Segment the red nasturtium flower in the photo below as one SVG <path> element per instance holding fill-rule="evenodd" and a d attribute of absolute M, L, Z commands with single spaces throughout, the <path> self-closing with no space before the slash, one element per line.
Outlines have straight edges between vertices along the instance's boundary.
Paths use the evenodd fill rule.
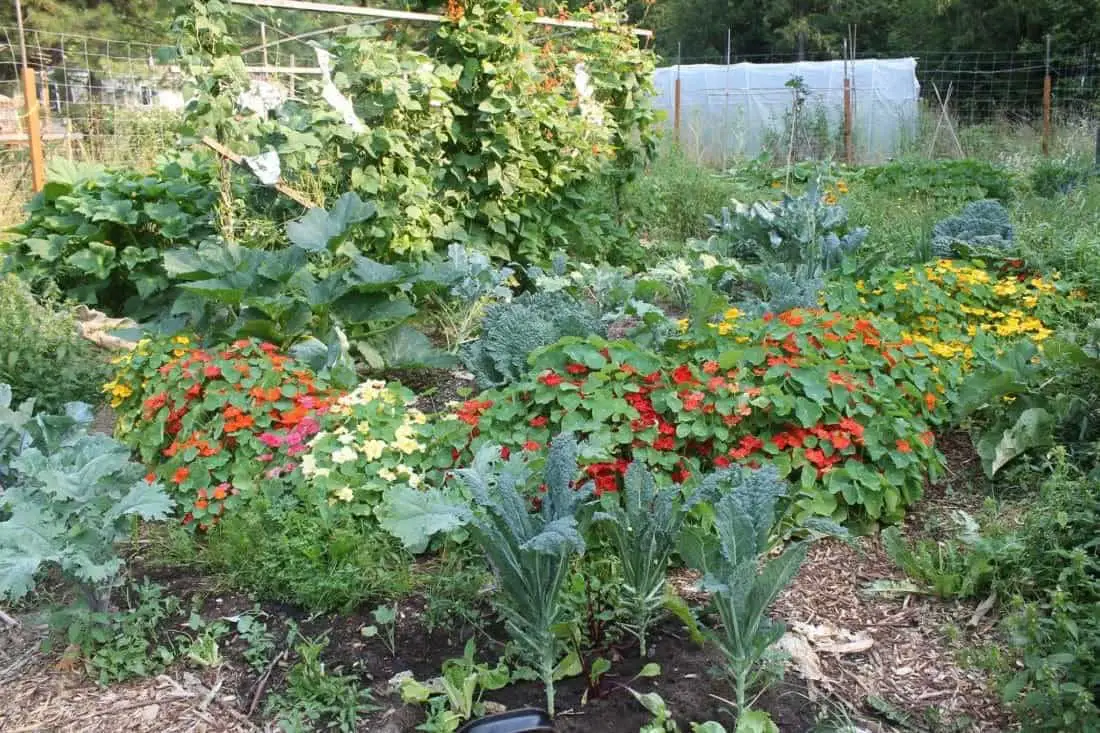
<path fill-rule="evenodd" d="M 671 451 L 675 449 L 675 441 L 673 437 L 668 435 L 661 435 L 653 442 L 653 446 L 656 450 L 665 451 Z"/>
<path fill-rule="evenodd" d="M 903 453 L 912 453 L 912 448 L 908 441 L 903 439 L 898 439 L 896 442 L 896 446 L 899 451 Z"/>
<path fill-rule="evenodd" d="M 934 434 L 930 431 L 926 431 L 921 434 L 920 438 L 923 443 L 928 446 L 932 446 L 934 443 Z"/>
<path fill-rule="evenodd" d="M 564 378 L 552 371 L 547 371 L 538 377 L 538 381 L 549 387 L 556 387 L 563 383 Z"/>
<path fill-rule="evenodd" d="M 695 379 L 690 367 L 686 364 L 682 364 L 673 371 L 672 376 L 672 380 L 677 384 L 685 384 L 694 383 Z"/>
<path fill-rule="evenodd" d="M 585 374 L 588 370 L 586 366 L 582 364 L 576 363 L 570 363 L 565 367 L 566 371 L 570 374 L 577 375 Z"/>
<path fill-rule="evenodd" d="M 524 442 L 523 449 L 528 452 L 535 452 L 539 450 L 541 446 L 538 442 L 531 440 Z"/>
<path fill-rule="evenodd" d="M 179 467 L 175 472 L 172 479 L 175 484 L 180 484 L 187 479 L 190 474 L 189 468 L 185 467 Z"/>
<path fill-rule="evenodd" d="M 531 427 L 540 428 L 546 426 L 548 422 L 548 417 L 539 415 L 533 418 L 528 422 Z"/>

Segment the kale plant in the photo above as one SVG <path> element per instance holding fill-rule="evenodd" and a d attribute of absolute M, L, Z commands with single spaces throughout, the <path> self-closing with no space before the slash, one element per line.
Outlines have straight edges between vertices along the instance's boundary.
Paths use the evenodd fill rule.
<path fill-rule="evenodd" d="M 935 257 L 942 258 L 965 257 L 975 254 L 985 253 L 1006 254 L 1013 248 L 1013 230 L 1007 210 L 997 200 L 987 199 L 968 203 L 958 215 L 937 222 L 933 228 L 932 252 Z"/>
<path fill-rule="evenodd" d="M 671 488 L 658 489 L 652 473 L 636 461 L 627 469 L 622 494 L 606 493 L 601 499 L 603 511 L 597 513 L 594 518 L 605 523 L 613 545 L 618 554 L 622 569 L 622 602 L 629 620 L 625 627 L 640 641 L 640 656 L 645 657 L 647 650 L 647 631 L 657 619 L 666 602 L 665 588 L 669 558 L 676 548 L 685 517 L 694 505 L 712 495 L 714 489 L 725 473 L 712 474 L 688 501 L 680 501 L 678 490 Z"/>
<path fill-rule="evenodd" d="M 483 388 L 502 386 L 521 378 L 529 370 L 528 357 L 535 350 L 550 345 L 567 336 L 604 335 L 605 331 L 599 319 L 582 303 L 563 293 L 537 293 L 523 295 L 508 303 L 495 304 L 486 309 L 481 337 L 463 348 L 461 354 L 463 361 Z"/>
<path fill-rule="evenodd" d="M 53 425 L 67 421 L 70 427 L 59 440 L 46 419 L 23 422 L 18 452 L 10 462 L 0 504 L 9 514 L 0 524 L 0 598 L 19 599 L 34 589 L 35 575 L 46 565 L 55 565 L 81 585 L 92 610 L 105 611 L 124 564 L 114 545 L 127 537 L 133 517 L 164 519 L 174 504 L 159 485 L 149 483 L 143 478 L 144 468 L 130 460 L 129 449 L 106 435 L 88 435 L 81 429 L 72 430 L 76 420 L 64 417 Z M 8 410 L 4 394 L 0 394 L 0 410 Z M 16 417 L 24 420 L 25 412 Z"/>
<path fill-rule="evenodd" d="M 423 547 L 434 533 L 453 530 L 466 525 L 488 559 L 496 576 L 499 604 L 509 634 L 531 663 L 545 686 L 548 712 L 554 713 L 554 671 L 562 644 L 552 630 L 565 613 L 559 596 L 569 571 L 571 555 L 584 552 L 585 542 L 578 529 L 577 513 L 592 491 L 590 483 L 574 489 L 573 480 L 577 473 L 578 444 L 571 435 L 560 435 L 552 441 L 542 482 L 533 482 L 531 470 L 517 457 L 500 465 L 500 446 L 486 445 L 479 450 L 472 467 L 455 473 L 473 498 L 473 507 L 458 501 L 437 490 L 421 491 L 408 487 L 396 488 L 391 494 L 381 523 L 410 547 Z M 538 483 L 546 485 L 537 513 L 529 513 L 530 496 Z"/>
<path fill-rule="evenodd" d="M 723 654 L 728 672 L 734 683 L 739 716 L 748 708 L 748 691 L 763 681 L 765 660 L 769 649 L 784 633 L 784 625 L 768 616 L 768 607 L 794 576 L 804 559 L 808 548 L 805 542 L 794 543 L 778 556 L 768 560 L 762 558 L 770 548 L 770 537 L 777 518 L 777 503 L 789 494 L 790 486 L 780 478 L 774 466 L 755 470 L 744 469 L 728 473 L 732 490 L 715 503 L 715 534 L 696 529 L 682 534 L 680 553 L 690 565 L 704 574 L 703 587 L 711 591 L 722 625 L 709 633 Z"/>

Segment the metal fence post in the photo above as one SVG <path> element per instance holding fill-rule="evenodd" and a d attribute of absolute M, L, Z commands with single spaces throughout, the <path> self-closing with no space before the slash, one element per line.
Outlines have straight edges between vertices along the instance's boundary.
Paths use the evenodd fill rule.
<path fill-rule="evenodd" d="M 1050 65 L 1051 67 L 1051 37 L 1049 33 L 1046 37 L 1045 71 L 1043 89 L 1043 127 L 1041 149 L 1043 156 L 1049 156 L 1052 130 L 1051 109 L 1052 83 Z"/>

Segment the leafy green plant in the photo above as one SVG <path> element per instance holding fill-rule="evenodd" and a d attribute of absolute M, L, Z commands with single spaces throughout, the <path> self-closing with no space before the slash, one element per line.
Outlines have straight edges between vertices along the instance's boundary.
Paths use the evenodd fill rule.
<path fill-rule="evenodd" d="M 1051 731 L 1078 730 L 1095 733 L 1100 716 L 1095 692 L 1100 675 L 1100 622 L 1095 611 L 1100 599 L 1100 557 L 1097 552 L 1100 523 L 1100 487 L 1094 476 L 1081 476 L 1069 462 L 1064 448 L 1052 450 L 1051 475 L 1041 483 L 1037 495 L 1028 497 L 1027 509 L 1017 536 L 1019 549 L 1006 558 L 1001 590 L 1011 594 L 1004 623 L 1012 650 L 1019 660 L 1004 681 L 1003 698 L 1015 710 L 1028 730 Z"/>
<path fill-rule="evenodd" d="M 523 295 L 507 303 L 495 304 L 487 308 L 482 324 L 482 333 L 479 339 L 467 345 L 462 352 L 463 360 L 483 388 L 504 385 L 522 378 L 529 370 L 528 357 L 536 350 L 554 343 L 565 336 L 583 336 L 602 332 L 603 327 L 595 316 L 582 304 L 566 295 L 558 293 L 539 293 L 531 295 Z"/>
<path fill-rule="evenodd" d="M 639 641 L 639 655 L 645 658 L 647 651 L 647 633 L 664 608 L 668 562 L 677 545 L 681 527 L 693 502 L 679 502 L 677 491 L 668 488 L 658 489 L 653 474 L 635 461 L 626 472 L 620 494 L 606 493 L 601 498 L 601 511 L 594 516 L 595 521 L 602 521 L 621 562 L 622 582 L 621 602 L 630 620 L 626 627 Z M 697 502 L 705 493 L 701 491 L 691 497 Z"/>
<path fill-rule="evenodd" d="M 116 544 L 128 536 L 134 519 L 158 520 L 166 518 L 174 504 L 159 485 L 144 478 L 144 468 L 130 460 L 130 450 L 108 436 L 77 433 L 57 446 L 35 445 L 26 448 L 10 461 L 11 481 L 5 488 L 1 500 L 9 515 L 0 525 L 0 596 L 18 600 L 35 588 L 35 575 L 46 566 L 55 566 L 78 583 L 89 606 L 96 611 L 108 610 L 111 592 L 118 584 L 125 563 L 118 555 Z"/>
<path fill-rule="evenodd" d="M 1068 193 L 1074 189 L 1088 183 L 1089 179 L 1097 173 L 1086 162 L 1069 160 L 1054 160 L 1043 158 L 1032 168 L 1028 175 L 1028 183 L 1031 189 L 1036 195 L 1046 198 L 1051 198 Z"/>
<path fill-rule="evenodd" d="M 50 298 L 36 298 L 22 281 L 14 275 L 0 275 L 0 343 L 4 344 L 4 352 L 0 357 L 0 382 L 9 384 L 17 403 L 34 396 L 37 409 L 54 413 L 61 412 L 65 403 L 76 401 L 95 404 L 102 398 L 98 388 L 106 379 L 110 369 L 102 352 L 78 334 L 76 322 L 70 310 Z"/>
<path fill-rule="evenodd" d="M 647 103 L 653 54 L 641 48 L 616 11 L 578 11 L 578 17 L 591 20 L 597 27 L 577 38 L 543 40 L 532 21 L 537 17 L 513 0 L 486 0 L 452 9 L 449 22 L 438 24 L 420 52 L 370 26 L 351 26 L 326 43 L 323 59 L 330 72 L 279 106 L 278 115 L 239 114 L 235 101 L 248 84 L 240 49 L 228 31 L 233 16 L 224 3 L 209 3 L 177 20 L 180 60 L 193 78 L 186 122 L 188 136 L 210 134 L 247 155 L 270 149 L 279 153 L 283 174 L 291 183 L 312 180 L 326 197 L 350 190 L 371 195 L 378 205 L 378 217 L 356 232 L 356 247 L 381 261 L 426 254 L 456 241 L 506 261 L 537 262 L 553 246 L 587 247 L 591 251 L 624 231 L 599 191 L 616 191 L 636 175 L 653 149 L 655 113 Z M 348 115 L 336 111 L 328 100 L 347 101 Z M 574 70 L 583 62 L 586 82 Z"/>
<path fill-rule="evenodd" d="M 296 626 L 292 626 L 288 636 L 288 645 L 293 644 L 298 659 L 287 672 L 285 688 L 269 697 L 265 708 L 286 731 L 306 731 L 317 730 L 319 726 L 338 730 L 342 733 L 354 733 L 359 717 L 374 709 L 370 688 L 361 688 L 355 676 L 342 674 L 340 670 L 329 670 L 321 657 L 329 642 L 325 637 L 310 638 L 302 635 Z"/>
<path fill-rule="evenodd" d="M 435 733 L 453 733 L 463 722 L 484 714 L 481 698 L 484 692 L 501 689 L 511 681 L 511 672 L 506 664 L 501 662 L 492 667 L 476 661 L 476 648 L 474 640 L 470 639 L 466 643 L 462 657 L 446 660 L 442 666 L 442 673 L 438 681 L 439 695 L 433 687 L 409 678 L 401 682 L 400 693 L 403 701 L 430 705 L 429 720 L 416 729 Z"/>
<path fill-rule="evenodd" d="M 496 575 L 500 606 L 508 633 L 533 665 L 546 690 L 547 710 L 554 714 L 554 672 L 561 644 L 552 631 L 563 615 L 559 596 L 568 573 L 570 555 L 584 551 L 585 543 L 577 527 L 577 512 L 591 492 L 591 483 L 575 488 L 572 484 L 577 472 L 578 445 L 572 436 L 562 435 L 552 441 L 542 482 L 546 487 L 539 500 L 539 512 L 528 513 L 528 500 L 522 492 L 530 488 L 532 472 L 518 457 L 501 464 L 500 446 L 486 446 L 479 451 L 471 468 L 455 471 L 460 482 L 473 497 L 474 507 L 461 504 L 439 491 L 396 490 L 382 524 L 412 547 L 423 543 L 435 533 L 469 525 L 472 536 L 486 554 Z"/>
<path fill-rule="evenodd" d="M 922 539 L 912 543 L 906 542 L 897 526 L 885 528 L 881 534 L 883 547 L 892 560 L 909 576 L 930 587 L 933 593 L 943 598 L 968 598 L 987 591 L 992 587 L 1001 564 L 1010 554 L 1019 551 L 1019 544 L 1010 536 L 997 537 L 982 533 L 977 521 L 965 512 L 957 511 L 953 518 L 958 530 L 956 537 L 943 541 Z"/>
<path fill-rule="evenodd" d="M 992 198 L 968 203 L 958 215 L 941 220 L 934 225 L 932 232 L 932 254 L 939 258 L 965 258 L 990 253 L 1003 256 L 1013 250 L 1013 229 L 1007 211 L 1001 203 Z"/>
<path fill-rule="evenodd" d="M 216 165 L 212 158 L 180 153 L 174 160 L 162 161 L 150 175 L 131 171 L 109 171 L 93 165 L 76 164 L 61 160 L 51 163 L 48 185 L 28 204 L 28 220 L 15 229 L 16 237 L 6 247 L 5 269 L 14 270 L 33 283 L 52 282 L 65 297 L 99 307 L 114 315 L 126 314 L 139 318 L 156 314 L 169 301 L 171 281 L 162 264 L 162 253 L 170 247 L 196 243 L 215 237 Z"/>
<path fill-rule="evenodd" d="M 703 587 L 711 592 L 722 626 L 710 631 L 710 636 L 722 652 L 727 672 L 734 682 L 738 716 L 749 710 L 748 694 L 751 688 L 765 681 L 763 665 L 770 648 L 784 633 L 784 625 L 768 616 L 768 607 L 798 571 L 808 549 L 808 542 L 796 542 L 771 560 L 760 559 L 769 549 L 772 530 L 778 518 L 778 502 L 788 496 L 790 488 L 771 466 L 755 470 L 746 469 L 730 474 L 731 491 L 715 503 L 714 534 L 698 531 L 687 532 L 681 542 L 681 554 L 690 565 L 704 574 Z"/>
<path fill-rule="evenodd" d="M 377 637 L 381 639 L 392 656 L 396 656 L 396 634 L 397 606 L 384 605 L 376 607 L 372 612 L 374 623 L 361 629 L 361 634 L 367 638 Z"/>
<path fill-rule="evenodd" d="M 868 233 L 866 228 L 849 228 L 847 210 L 841 205 L 827 203 L 815 183 L 797 197 L 786 194 L 779 203 L 757 202 L 749 206 L 738 204 L 734 211 L 724 207 L 719 217 L 708 217 L 713 237 L 711 247 L 730 257 L 759 261 L 767 268 L 780 269 L 800 281 L 821 277 L 827 271 L 837 267 L 862 244 Z"/>
<path fill-rule="evenodd" d="M 250 613 L 243 613 L 232 619 L 238 638 L 244 642 L 245 646 L 243 654 L 245 660 L 254 672 L 261 673 L 265 670 L 269 662 L 271 653 L 275 647 L 274 637 L 268 629 L 268 625 L 259 619 L 264 613 L 257 604 Z"/>
<path fill-rule="evenodd" d="M 983 199 L 994 199 L 1006 204 L 1014 198 L 1013 179 L 1009 172 L 985 161 L 969 159 L 951 160 L 903 159 L 865 169 L 862 174 L 865 183 L 876 188 L 897 191 L 900 197 L 930 197 L 938 200 L 959 201 Z"/>
<path fill-rule="evenodd" d="M 180 614 L 181 606 L 179 599 L 164 592 L 163 588 L 147 582 L 128 588 L 126 609 L 118 611 L 95 610 L 83 605 L 76 605 L 56 611 L 50 618 L 52 635 L 47 644 L 48 650 L 60 634 L 68 644 L 65 659 L 74 664 L 82 663 L 87 673 L 103 685 L 128 679 L 156 674 L 181 656 L 180 638 L 166 633 L 166 623 Z"/>

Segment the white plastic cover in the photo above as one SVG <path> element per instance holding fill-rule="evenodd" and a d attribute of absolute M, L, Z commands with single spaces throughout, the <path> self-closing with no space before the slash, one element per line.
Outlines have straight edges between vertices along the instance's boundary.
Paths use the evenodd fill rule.
<path fill-rule="evenodd" d="M 249 168 L 264 185 L 272 186 L 279 182 L 281 174 L 281 163 L 277 151 L 267 151 L 256 156 L 244 157 L 244 161 Z"/>
<path fill-rule="evenodd" d="M 785 84 L 795 77 L 801 77 L 807 96 L 804 112 L 813 117 L 823 112 L 832 134 L 839 140 L 843 122 L 844 61 L 775 64 L 691 65 L 656 69 L 654 82 L 657 93 L 656 107 L 667 112 L 666 124 L 670 131 L 674 125 L 674 79 L 681 78 L 681 121 L 680 140 L 686 152 L 701 161 L 722 164 L 761 153 L 768 135 L 780 134 L 792 106 L 793 90 Z M 879 160 L 897 153 L 904 142 L 911 140 L 917 131 L 919 87 L 915 58 L 858 60 L 851 64 L 853 123 L 853 144 L 858 157 L 863 161 Z"/>
<path fill-rule="evenodd" d="M 331 73 L 331 53 L 319 47 L 315 47 L 316 54 L 322 77 L 322 98 L 342 116 L 345 123 L 358 133 L 366 130 L 365 126 L 355 113 L 353 104 L 333 83 Z"/>

